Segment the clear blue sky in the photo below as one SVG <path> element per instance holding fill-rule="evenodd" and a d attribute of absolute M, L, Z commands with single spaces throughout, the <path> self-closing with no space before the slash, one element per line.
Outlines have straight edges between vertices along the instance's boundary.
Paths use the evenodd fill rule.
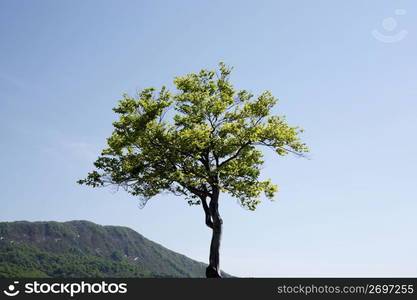
<path fill-rule="evenodd" d="M 417 217 L 417 150 L 416 134 L 417 90 L 417 5 L 415 1 L 116 1 L 23 1 L 1 0 L 0 5 L 0 171 L 1 193 L 0 221 L 27 220 L 59 220 L 87 219 L 97 223 L 128 226 L 169 248 L 201 261 L 207 262 L 210 231 L 204 226 L 202 207 L 189 207 L 183 199 L 167 195 L 155 197 L 141 210 L 136 199 L 121 191 L 116 193 L 108 189 L 93 189 L 77 185 L 75 181 L 86 174 L 112 130 L 111 122 L 116 120 L 112 110 L 123 92 L 133 93 L 147 86 L 172 85 L 173 76 L 215 67 L 220 60 L 236 67 L 232 79 L 237 88 L 246 88 L 255 93 L 268 89 L 281 99 L 276 112 L 286 114 L 290 124 L 305 127 L 304 138 L 311 148 L 310 160 L 291 157 L 279 158 L 267 153 L 263 176 L 272 178 L 280 189 L 276 202 L 264 202 L 256 212 L 245 211 L 232 198 L 224 197 L 220 203 L 224 224 L 221 263 L 223 270 L 241 276 L 417 276 Z M 393 43 L 384 42 L 385 37 L 398 40 Z M 372 30 L 377 30 L 382 36 L 373 37 Z"/>

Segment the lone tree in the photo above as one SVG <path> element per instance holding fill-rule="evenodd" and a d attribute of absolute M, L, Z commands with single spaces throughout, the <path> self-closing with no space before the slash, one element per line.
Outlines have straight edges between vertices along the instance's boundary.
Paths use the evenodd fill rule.
<path fill-rule="evenodd" d="M 253 211 L 260 202 L 259 198 L 262 192 L 271 200 L 277 190 L 277 186 L 272 184 L 270 180 L 263 181 L 259 179 L 260 167 L 264 164 L 259 146 L 269 147 L 281 156 L 291 153 L 302 156 L 308 150 L 298 137 L 301 129 L 287 125 L 285 117 L 270 115 L 271 109 L 278 101 L 268 90 L 256 97 L 246 90 L 237 91 L 229 81 L 231 70 L 223 63 L 219 63 L 219 71 L 202 70 L 197 74 L 189 74 L 183 77 L 176 77 L 174 83 L 177 89 L 176 93 L 171 93 L 163 86 L 158 93 L 155 88 L 144 89 L 134 98 L 124 94 L 117 107 L 113 109 L 120 117 L 118 121 L 113 123 L 114 131 L 107 140 L 109 148 L 104 149 L 93 165 L 97 168 L 77 183 L 95 187 L 111 185 L 122 187 L 133 196 L 140 196 L 142 208 L 150 198 L 165 190 L 185 197 L 190 205 L 202 205 L 205 215 L 205 223 L 212 231 L 209 262 L 206 272 L 206 277 L 221 277 L 219 262 L 219 252 L 223 223 L 218 210 L 220 192 L 228 193 L 237 198 L 242 206 Z M 167 113 L 170 108 L 174 108 L 174 112 Z"/>

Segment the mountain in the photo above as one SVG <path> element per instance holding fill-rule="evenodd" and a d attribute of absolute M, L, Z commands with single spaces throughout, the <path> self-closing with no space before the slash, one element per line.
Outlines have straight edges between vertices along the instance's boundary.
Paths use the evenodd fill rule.
<path fill-rule="evenodd" d="M 130 228 L 117 226 L 103 226 L 87 221 L 52 222 L 33 222 L 19 221 L 17 222 L 0 222 L 0 277 L 205 277 L 205 269 L 207 265 L 170 250 L 156 243 L 149 240 Z M 230 275 L 224 273 L 225 278 Z"/>

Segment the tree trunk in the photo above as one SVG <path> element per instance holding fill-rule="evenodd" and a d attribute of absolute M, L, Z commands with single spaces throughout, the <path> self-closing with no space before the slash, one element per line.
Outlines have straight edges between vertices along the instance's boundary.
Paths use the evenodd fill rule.
<path fill-rule="evenodd" d="M 207 211 L 209 212 L 211 218 L 211 222 L 210 226 L 206 223 L 212 230 L 212 236 L 210 250 L 209 265 L 206 270 L 206 278 L 221 278 L 220 266 L 219 255 L 220 246 L 222 231 L 222 226 L 223 222 L 219 214 L 218 210 L 218 206 L 219 192 L 217 188 L 214 192 L 207 210 L 207 203 L 205 206 L 206 216 L 207 221 Z"/>

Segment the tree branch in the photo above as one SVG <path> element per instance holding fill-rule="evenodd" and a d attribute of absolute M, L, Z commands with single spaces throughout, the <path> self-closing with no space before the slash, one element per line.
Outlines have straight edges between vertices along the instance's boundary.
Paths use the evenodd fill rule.
<path fill-rule="evenodd" d="M 251 144 L 251 141 L 249 141 L 247 142 L 240 147 L 235 154 L 224 161 L 220 163 L 219 168 L 221 168 L 221 167 L 229 162 L 234 159 L 238 157 L 241 151 L 246 147 Z"/>
<path fill-rule="evenodd" d="M 210 210 L 207 203 L 206 198 L 206 197 L 200 197 L 205 214 L 205 220 L 206 224 L 208 227 L 213 229 L 213 224 L 211 215 Z"/>

